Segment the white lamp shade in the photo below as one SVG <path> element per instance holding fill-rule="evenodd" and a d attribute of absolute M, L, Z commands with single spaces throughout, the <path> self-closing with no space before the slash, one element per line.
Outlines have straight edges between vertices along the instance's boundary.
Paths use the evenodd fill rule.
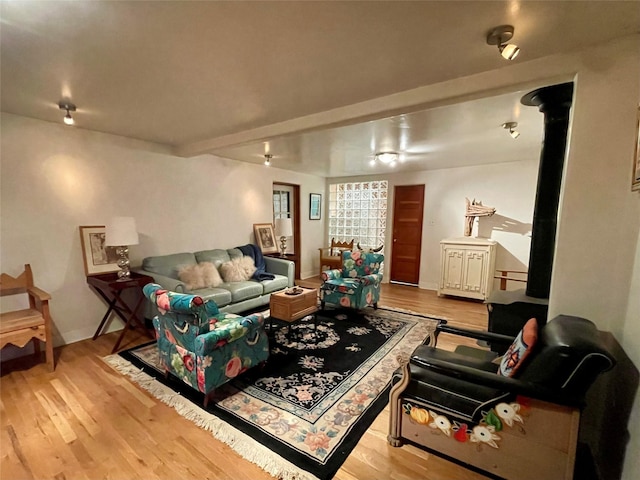
<path fill-rule="evenodd" d="M 279 218 L 275 220 L 275 235 L 281 237 L 281 236 L 288 237 L 293 236 L 292 224 L 292 220 L 289 218 Z"/>
<path fill-rule="evenodd" d="M 106 224 L 105 245 L 108 246 L 120 246 L 137 245 L 139 241 L 135 218 L 131 217 L 114 217 Z"/>

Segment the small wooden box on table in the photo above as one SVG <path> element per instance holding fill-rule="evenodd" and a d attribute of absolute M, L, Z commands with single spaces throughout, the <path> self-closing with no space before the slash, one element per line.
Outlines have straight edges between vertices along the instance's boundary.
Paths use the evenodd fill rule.
<path fill-rule="evenodd" d="M 297 294 L 287 294 L 286 292 L 293 289 L 288 289 L 283 291 L 271 294 L 270 301 L 270 313 L 271 317 L 288 322 L 294 322 L 306 316 L 314 313 L 318 310 L 317 301 L 318 293 L 317 289 L 310 289 L 299 287 L 294 287 L 303 291 Z"/>
<path fill-rule="evenodd" d="M 271 294 L 270 303 L 269 332 L 272 330 L 271 319 L 274 318 L 287 322 L 290 324 L 318 311 L 318 293 L 317 289 L 310 288 L 294 287 L 283 291 Z M 300 293 L 293 294 L 285 293 L 299 290 Z"/>
<path fill-rule="evenodd" d="M 127 330 L 133 327 L 132 323 L 136 323 L 150 338 L 154 338 L 144 324 L 144 320 L 138 317 L 138 312 L 143 303 L 145 297 L 142 292 L 143 286 L 154 281 L 152 277 L 134 272 L 131 272 L 130 280 L 119 281 L 117 273 L 109 273 L 87 276 L 87 282 L 105 301 L 108 305 L 107 311 L 103 317 L 93 337 L 93 341 L 99 336 L 107 320 L 112 312 L 115 312 L 123 321 L 125 325 L 119 336 L 117 341 L 112 350 L 112 354 L 117 350 Z M 137 289 L 136 296 L 135 305 L 132 310 L 122 297 L 124 291 L 133 288 Z"/>

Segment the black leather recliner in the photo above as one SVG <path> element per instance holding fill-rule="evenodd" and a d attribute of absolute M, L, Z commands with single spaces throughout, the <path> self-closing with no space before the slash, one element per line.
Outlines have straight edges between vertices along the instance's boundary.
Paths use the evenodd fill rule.
<path fill-rule="evenodd" d="M 587 319 L 559 315 L 539 329 L 537 342 L 513 378 L 498 375 L 498 366 L 483 352 L 479 355 L 470 355 L 442 350 L 430 345 L 419 346 L 396 373 L 390 396 L 390 424 L 388 440 L 392 446 L 400 446 L 407 441 L 499 477 L 516 480 L 560 479 L 571 480 L 573 476 L 580 415 L 586 392 L 599 374 L 614 367 L 615 360 L 605 346 L 595 325 Z M 439 333 L 449 333 L 485 341 L 509 344 L 514 338 L 503 335 L 459 329 L 444 324 L 438 327 Z"/>

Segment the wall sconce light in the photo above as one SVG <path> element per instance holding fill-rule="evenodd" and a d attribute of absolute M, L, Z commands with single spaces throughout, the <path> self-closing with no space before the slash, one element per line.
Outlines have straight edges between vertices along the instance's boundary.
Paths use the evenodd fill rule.
<path fill-rule="evenodd" d="M 514 27 L 510 25 L 503 25 L 493 28 L 487 35 L 487 44 L 492 45 L 497 45 L 500 53 L 502 57 L 508 60 L 514 60 L 520 52 L 518 45 L 506 43 L 513 37 L 514 31 Z"/>
<path fill-rule="evenodd" d="M 374 165 L 377 161 L 385 165 L 388 165 L 394 167 L 399 158 L 399 154 L 396 152 L 380 152 L 375 154 L 374 158 L 371 162 L 371 165 Z"/>
<path fill-rule="evenodd" d="M 519 123 L 515 122 L 507 122 L 502 124 L 502 127 L 508 131 L 512 138 L 516 139 L 520 136 L 520 132 L 516 131 L 515 129 Z"/>
<path fill-rule="evenodd" d="M 74 120 L 70 112 L 75 112 L 76 110 L 76 106 L 70 102 L 60 101 L 58 105 L 60 110 L 66 110 L 66 114 L 63 119 L 64 123 L 67 125 L 74 125 Z"/>
<path fill-rule="evenodd" d="M 271 154 L 265 154 L 264 157 L 265 158 L 264 165 L 266 166 L 270 166 L 270 163 L 272 156 Z"/>

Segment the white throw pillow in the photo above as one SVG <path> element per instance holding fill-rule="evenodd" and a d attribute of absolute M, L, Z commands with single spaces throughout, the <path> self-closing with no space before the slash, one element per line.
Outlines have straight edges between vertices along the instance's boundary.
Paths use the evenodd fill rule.
<path fill-rule="evenodd" d="M 216 287 L 222 283 L 222 279 L 214 264 L 207 262 L 203 262 L 199 264 L 181 266 L 178 271 L 178 276 L 181 281 L 185 283 L 187 290 L 196 290 L 205 288 Z"/>
<path fill-rule="evenodd" d="M 203 262 L 199 264 L 203 273 L 203 277 L 204 283 L 206 287 L 216 287 L 220 285 L 223 281 L 218 270 L 214 264 L 210 262 Z"/>
<path fill-rule="evenodd" d="M 204 278 L 202 270 L 198 264 L 193 264 L 179 267 L 178 272 L 178 276 L 180 280 L 184 283 L 188 291 L 205 288 Z"/>
<path fill-rule="evenodd" d="M 231 282 L 245 281 L 250 279 L 256 269 L 252 259 L 249 257 L 244 257 L 240 258 L 235 258 L 230 261 L 223 263 L 220 267 L 220 272 L 224 281 L 228 283 Z"/>

